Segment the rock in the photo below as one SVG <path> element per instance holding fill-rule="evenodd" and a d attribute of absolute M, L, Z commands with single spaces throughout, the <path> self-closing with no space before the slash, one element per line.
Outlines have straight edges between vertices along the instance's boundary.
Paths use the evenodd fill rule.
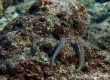
<path fill-rule="evenodd" d="M 87 7 L 85 8 L 93 8 L 94 4 L 95 4 L 95 0 L 77 0 L 79 1 Z"/>
<path fill-rule="evenodd" d="M 87 33 L 88 28 L 89 20 L 88 14 L 85 7 L 80 3 L 75 0 L 40 0 L 38 1 L 37 1 L 31 6 L 27 12 L 22 14 L 6 26 L 0 33 L 0 65 L 0 74 L 9 76 L 9 80 L 21 79 L 24 80 L 34 80 L 55 79 L 66 79 L 70 80 L 75 79 L 88 79 L 88 77 L 79 77 L 82 75 L 88 75 L 89 72 L 92 76 L 92 80 L 94 77 L 93 73 L 100 71 L 100 73 L 109 73 L 110 69 L 110 63 L 109 54 L 99 50 L 91 46 L 87 41 L 83 39 Z M 50 63 L 54 54 L 54 53 L 59 46 L 58 44 L 59 42 L 63 44 L 57 55 L 53 64 Z M 81 60 L 85 60 L 84 61 L 83 65 L 79 71 L 77 71 L 78 65 L 79 67 L 80 63 L 82 64 Z M 62 38 L 66 41 L 60 42 Z M 83 52 L 85 54 L 80 54 Z M 84 59 L 79 59 L 82 57 Z"/>
<path fill-rule="evenodd" d="M 0 18 L 3 14 L 3 11 L 4 9 L 2 4 L 2 0 L 0 0 Z"/>

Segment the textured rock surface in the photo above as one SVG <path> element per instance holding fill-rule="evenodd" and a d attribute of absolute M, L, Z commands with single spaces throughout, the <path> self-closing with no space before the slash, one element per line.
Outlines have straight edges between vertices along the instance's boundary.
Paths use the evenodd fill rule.
<path fill-rule="evenodd" d="M 97 9 L 97 12 L 91 14 L 91 19 L 90 17 L 91 21 L 90 27 L 88 33 L 89 31 L 89 41 L 93 43 L 91 44 L 94 44 L 100 48 L 100 49 L 110 51 L 110 34 L 109 36 L 110 32 L 110 14 L 109 5 L 110 1 L 102 4 L 99 5 L 102 6 L 98 8 L 94 8 Z"/>
<path fill-rule="evenodd" d="M 26 12 L 35 1 L 36 0 L 29 0 L 31 1 L 25 0 L 26 1 L 22 0 L 7 0 L 9 1 L 5 0 L 0 0 L 3 2 L 1 3 L 0 1 L 0 31 L 2 31 L 5 26 L 17 17 L 19 16 L 17 15 L 19 15 Z M 13 4 L 16 3 L 18 4 Z"/>
<path fill-rule="evenodd" d="M 0 78 L 7 78 L 10 80 L 20 79 L 23 80 L 46 80 L 44 79 L 51 80 L 55 79 L 58 80 L 64 80 L 83 79 L 94 79 L 94 77 L 98 79 L 102 79 L 106 76 L 107 79 L 109 79 L 110 65 L 110 55 L 106 52 L 100 50 L 96 48 L 83 39 L 87 37 L 87 32 L 89 21 L 88 15 L 84 6 L 75 0 L 44 0 L 39 0 L 34 3 L 27 12 L 21 15 L 6 26 L 2 32 L 1 30 L 0 45 L 0 74 L 1 74 Z M 51 59 L 58 45 L 62 38 L 66 40 L 63 42 L 63 46 L 57 56 L 52 66 L 51 63 Z M 77 71 L 80 61 L 79 56 L 83 55 L 85 59 L 84 64 L 81 69 L 80 71 Z M 77 44 L 76 45 L 76 41 L 80 44 L 82 45 L 83 50 L 79 48 Z M 84 51 L 84 55 L 80 53 Z M 6 75 L 6 77 L 4 76 L 2 75 Z"/>
<path fill-rule="evenodd" d="M 96 0 L 77 0 L 79 1 L 87 7 L 85 8 L 93 8 L 94 4 Z"/>

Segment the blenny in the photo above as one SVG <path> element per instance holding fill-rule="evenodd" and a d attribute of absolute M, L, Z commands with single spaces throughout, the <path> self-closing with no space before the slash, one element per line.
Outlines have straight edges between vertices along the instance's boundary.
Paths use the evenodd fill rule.
<path fill-rule="evenodd" d="M 85 61 L 85 58 L 84 51 L 83 47 L 78 38 L 74 40 L 76 41 L 75 42 L 77 46 L 77 51 L 79 58 L 79 65 L 77 69 L 77 71 L 80 71 L 84 65 Z"/>

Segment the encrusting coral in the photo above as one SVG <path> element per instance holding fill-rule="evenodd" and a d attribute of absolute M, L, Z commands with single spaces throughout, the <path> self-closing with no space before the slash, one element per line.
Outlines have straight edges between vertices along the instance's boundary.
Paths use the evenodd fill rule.
<path fill-rule="evenodd" d="M 89 21 L 88 15 L 86 10 L 84 6 L 80 3 L 75 0 L 37 0 L 29 9 L 26 13 L 21 14 L 21 15 L 6 26 L 0 34 L 1 34 L 0 41 L 0 72 L 1 75 L 6 75 L 9 80 L 21 79 L 22 80 L 54 80 L 52 79 L 61 80 L 88 79 L 92 79 L 97 75 L 90 74 L 98 72 L 104 74 L 102 73 L 107 73 L 107 75 L 110 71 L 110 59 L 109 54 L 102 51 L 98 50 L 93 47 L 87 42 L 82 38 L 86 38 Z M 88 77 L 90 76 L 87 77 L 88 74 L 94 76 L 90 78 Z M 66 40 L 62 44 L 62 39 Z M 52 66 L 50 63 L 52 62 Z M 84 60 L 81 62 L 79 61 Z M 53 61 L 50 60 L 52 60 L 53 57 Z"/>

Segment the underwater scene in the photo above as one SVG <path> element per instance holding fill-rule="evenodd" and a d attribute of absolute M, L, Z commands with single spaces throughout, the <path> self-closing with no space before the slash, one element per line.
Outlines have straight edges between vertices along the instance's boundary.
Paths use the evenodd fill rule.
<path fill-rule="evenodd" d="M 110 0 L 0 0 L 0 80 L 110 80 Z"/>

